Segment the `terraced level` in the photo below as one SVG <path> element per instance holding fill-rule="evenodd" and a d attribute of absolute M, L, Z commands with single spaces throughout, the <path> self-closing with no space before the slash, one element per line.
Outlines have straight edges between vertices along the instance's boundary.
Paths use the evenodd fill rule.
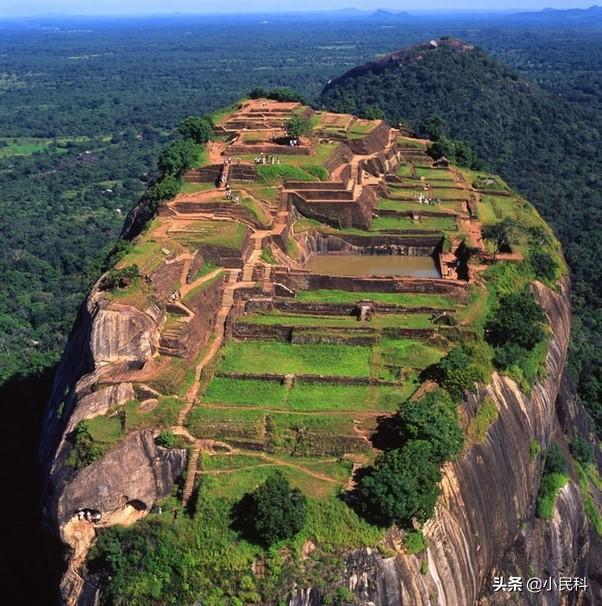
<path fill-rule="evenodd" d="M 242 541 L 230 527 L 226 513 L 241 496 L 256 487 L 276 468 L 309 498 L 307 527 L 289 547 L 297 550 L 308 539 L 333 550 L 381 543 L 385 531 L 361 519 L 339 496 L 355 484 L 358 470 L 372 463 L 383 446 L 383 432 L 391 418 L 409 402 L 433 388 L 432 367 L 461 343 L 482 342 L 484 321 L 501 294 L 528 283 L 534 273 L 526 267 L 537 229 L 550 253 L 560 257 L 540 216 L 495 177 L 499 190 L 486 193 L 476 187 L 486 176 L 454 167 L 435 167 L 422 142 L 404 137 L 383 122 L 313 111 L 296 103 L 250 100 L 217 116 L 217 138 L 207 144 L 203 164 L 188 174 L 180 194 L 162 203 L 156 216 L 120 257 L 102 295 L 118 310 L 133 306 L 157 325 L 156 346 L 142 366 L 123 364 L 103 374 L 102 385 L 131 383 L 136 397 L 87 422 L 90 439 L 106 453 L 129 432 L 148 426 L 174 435 L 190 452 L 185 482 L 175 497 L 212 541 L 227 549 L 236 542 L 244 571 L 266 556 L 262 549 Z M 528 228 L 515 238 L 512 250 L 490 253 L 480 228 L 512 217 Z M 313 131 L 291 146 L 282 125 L 294 115 L 308 120 Z M 154 513 L 149 515 L 169 525 L 171 513 Z"/>

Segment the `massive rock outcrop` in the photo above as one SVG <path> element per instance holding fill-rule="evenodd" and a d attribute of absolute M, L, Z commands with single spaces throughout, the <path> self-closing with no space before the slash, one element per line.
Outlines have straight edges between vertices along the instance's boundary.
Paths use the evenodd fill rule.
<path fill-rule="evenodd" d="M 446 467 L 442 484 L 442 495 L 434 517 L 427 523 L 424 531 L 430 545 L 424 555 L 412 556 L 399 553 L 393 558 L 385 558 L 373 549 L 359 550 L 348 555 L 344 581 L 364 605 L 397 606 L 461 606 L 506 603 L 513 595 L 492 591 L 493 576 L 553 577 L 564 576 L 591 577 L 588 594 L 549 592 L 520 594 L 520 603 L 554 605 L 565 604 L 602 603 L 602 594 L 594 568 L 600 541 L 592 538 L 578 487 L 569 483 L 559 494 L 554 519 L 547 521 L 534 519 L 533 513 L 541 472 L 541 457 L 533 457 L 530 446 L 535 440 L 545 449 L 553 437 L 563 436 L 556 410 L 564 370 L 570 332 L 569 285 L 566 281 L 558 294 L 536 282 L 533 292 L 549 317 L 551 334 L 545 375 L 528 396 L 524 395 L 512 379 L 495 374 L 490 384 L 464 402 L 465 414 L 471 419 L 479 401 L 488 395 L 495 403 L 499 412 L 498 420 L 491 426 L 483 443 L 472 445 L 457 462 Z M 316 606 L 321 603 L 320 592 L 306 587 L 292 595 L 290 606 Z M 586 415 L 573 398 L 571 402 L 573 416 Z M 390 546 L 397 547 L 395 533 L 389 533 Z"/>
<path fill-rule="evenodd" d="M 95 531 L 89 520 L 81 519 L 81 511 L 101 515 L 95 526 L 132 522 L 149 511 L 155 501 L 169 494 L 176 478 L 182 474 L 186 463 L 186 451 L 165 449 L 155 444 L 153 430 L 135 431 L 104 457 L 81 470 L 75 469 L 69 462 L 72 433 L 81 421 L 104 414 L 137 397 L 131 382 L 111 382 L 109 372 L 141 366 L 157 349 L 161 312 L 154 307 L 141 311 L 133 307 L 109 303 L 95 288 L 83 304 L 57 374 L 47 415 L 40 452 L 45 482 L 43 512 L 45 526 L 68 546 L 69 569 L 63 581 L 62 592 L 65 598 L 76 596 L 82 591 L 83 580 L 74 572 L 93 540 Z"/>

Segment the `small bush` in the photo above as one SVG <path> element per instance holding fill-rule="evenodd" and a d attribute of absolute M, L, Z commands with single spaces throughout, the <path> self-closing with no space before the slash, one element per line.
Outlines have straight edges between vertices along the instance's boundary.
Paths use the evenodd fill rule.
<path fill-rule="evenodd" d="M 482 443 L 484 440 L 490 427 L 499 418 L 499 411 L 495 403 L 492 398 L 486 397 L 482 403 L 480 404 L 474 417 L 470 422 L 467 429 L 467 435 L 470 440 L 476 443 Z"/>
<path fill-rule="evenodd" d="M 113 269 L 107 272 L 100 285 L 102 290 L 112 290 L 120 288 L 125 288 L 131 284 L 139 275 L 139 270 L 138 266 L 134 264 L 135 265 L 130 265 L 121 269 Z"/>
<path fill-rule="evenodd" d="M 425 538 L 423 534 L 420 530 L 415 530 L 406 532 L 404 539 L 404 547 L 406 551 L 410 554 L 415 554 L 421 552 L 427 548 L 427 543 Z"/>
<path fill-rule="evenodd" d="M 541 446 L 540 442 L 536 440 L 532 440 L 529 445 L 529 450 L 530 460 L 533 461 L 538 455 L 541 450 Z"/>
<path fill-rule="evenodd" d="M 539 519 L 551 519 L 554 513 L 556 500 L 559 491 L 568 481 L 568 476 L 563 473 L 545 473 L 541 480 L 536 509 L 536 514 Z"/>
<path fill-rule="evenodd" d="M 213 136 L 213 125 L 209 117 L 189 116 L 178 125 L 178 131 L 185 137 L 191 139 L 198 144 L 203 144 L 210 140 Z"/>
<path fill-rule="evenodd" d="M 161 431 L 155 439 L 155 443 L 160 446 L 171 449 L 175 447 L 176 441 L 176 436 L 172 432 L 168 431 Z"/>
<path fill-rule="evenodd" d="M 537 278 L 543 281 L 552 282 L 558 278 L 560 269 L 556 260 L 548 253 L 544 251 L 535 249 L 530 251 L 529 257 L 529 261 Z"/>
<path fill-rule="evenodd" d="M 157 181 L 149 190 L 148 196 L 151 201 L 156 203 L 174 198 L 180 191 L 182 184 L 180 179 L 172 175 L 168 175 Z"/>
<path fill-rule="evenodd" d="M 102 449 L 99 445 L 95 444 L 89 429 L 87 421 L 83 420 L 77 425 L 71 436 L 72 446 L 68 459 L 68 463 L 78 470 L 88 466 L 101 457 L 103 453 Z"/>
<path fill-rule="evenodd" d="M 544 473 L 548 474 L 557 473 L 564 473 L 566 470 L 566 460 L 558 444 L 552 443 L 547 450 L 544 468 Z"/>
<path fill-rule="evenodd" d="M 586 465 L 592 461 L 593 457 L 593 449 L 591 445 L 585 440 L 582 437 L 578 436 L 570 442 L 570 451 L 573 457 L 582 464 Z"/>

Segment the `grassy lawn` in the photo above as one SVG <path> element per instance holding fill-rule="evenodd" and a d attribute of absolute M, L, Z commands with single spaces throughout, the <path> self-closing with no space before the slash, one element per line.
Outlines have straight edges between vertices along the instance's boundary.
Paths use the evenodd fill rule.
<path fill-rule="evenodd" d="M 414 169 L 413 165 L 409 163 L 402 163 L 396 167 L 396 175 L 400 177 L 415 177 Z"/>
<path fill-rule="evenodd" d="M 369 401 L 372 392 L 370 386 L 346 385 L 302 382 L 297 382 L 289 394 L 288 403 L 291 410 L 320 412 L 324 411 L 369 410 L 375 408 Z"/>
<path fill-rule="evenodd" d="M 135 278 L 130 285 L 125 288 L 116 288 L 110 291 L 105 291 L 102 296 L 109 301 L 125 305 L 130 305 L 142 311 L 148 308 L 152 301 L 153 293 L 152 287 L 146 283 L 142 278 Z"/>
<path fill-rule="evenodd" d="M 214 183 L 185 182 L 184 182 L 180 189 L 180 193 L 189 194 L 206 191 L 212 190 L 216 189 Z"/>
<path fill-rule="evenodd" d="M 439 169 L 432 168 L 416 167 L 415 170 L 416 176 L 421 177 L 425 177 L 428 179 L 443 180 L 447 180 L 454 181 L 455 175 L 451 171 Z"/>
<path fill-rule="evenodd" d="M 116 264 L 116 268 L 119 269 L 133 265 L 137 265 L 141 275 L 145 275 L 157 269 L 168 255 L 163 254 L 162 249 L 170 250 L 170 253 L 178 251 L 181 247 L 176 243 L 172 242 L 164 243 L 160 243 L 153 240 L 145 240 L 147 241 L 136 242 L 128 253 Z"/>
<path fill-rule="evenodd" d="M 195 375 L 195 364 L 186 362 L 184 359 L 168 356 L 164 356 L 160 361 L 159 371 L 154 374 L 152 380 L 147 381 L 147 384 L 154 389 L 165 395 L 177 395 L 183 398 L 193 384 Z"/>
<path fill-rule="evenodd" d="M 456 202 L 447 202 L 443 200 L 440 204 L 435 206 L 422 204 L 412 201 L 398 199 L 392 198 L 394 199 L 383 199 L 379 200 L 377 208 L 380 210 L 391 210 L 399 212 L 415 211 L 419 213 L 422 212 L 449 212 L 453 219 L 453 211 L 460 211 L 460 203 Z"/>
<path fill-rule="evenodd" d="M 484 195 L 480 201 L 477 205 L 477 210 L 478 216 L 484 225 L 497 223 L 500 219 L 497 218 L 493 207 L 490 201 L 486 200 Z"/>
<path fill-rule="evenodd" d="M 103 444 L 115 444 L 126 434 L 131 431 L 144 429 L 149 427 L 158 428 L 166 428 L 176 423 L 179 409 L 183 406 L 183 401 L 175 397 L 160 397 L 158 405 L 154 409 L 145 411 L 140 409 L 140 401 L 132 400 L 126 403 L 116 411 L 108 415 L 97 416 L 87 421 L 90 434 L 95 442 Z"/>
<path fill-rule="evenodd" d="M 453 188 L 432 188 L 429 193 L 429 196 L 434 199 L 446 200 L 447 199 L 464 199 L 469 200 L 470 194 L 466 190 Z"/>
<path fill-rule="evenodd" d="M 244 207 L 249 210 L 261 226 L 265 227 L 269 226 L 271 222 L 271 218 L 268 216 L 259 202 L 253 198 L 249 197 L 241 198 L 240 204 Z"/>
<path fill-rule="evenodd" d="M 306 345 L 259 341 L 248 341 L 244 342 L 228 342 L 222 350 L 222 359 L 219 365 L 220 370 L 226 372 L 317 374 L 337 376 L 370 376 L 370 362 L 371 352 L 369 347 L 360 347 L 324 344 L 316 345 Z"/>
<path fill-rule="evenodd" d="M 408 339 L 383 339 L 379 348 L 384 364 L 396 366 L 403 368 L 407 367 L 411 368 L 422 369 L 438 362 L 446 352 L 431 346 L 426 345 L 420 341 Z"/>
<path fill-rule="evenodd" d="M 201 293 L 212 285 L 216 282 L 222 279 L 223 271 L 220 271 L 217 275 L 200 284 L 191 290 L 186 294 L 184 298 L 184 302 L 189 302 L 193 300 Z"/>
<path fill-rule="evenodd" d="M 437 231 L 457 231 L 456 221 L 454 217 L 421 217 L 420 221 L 416 222 L 409 217 L 404 216 L 394 217 L 386 216 L 373 219 L 372 224 L 372 229 L 378 231 L 397 231 L 414 230 Z M 424 208 L 435 208 L 433 207 L 423 207 Z"/>
<path fill-rule="evenodd" d="M 294 164 L 287 159 L 287 163 L 282 163 L 278 165 L 261 165 L 257 167 L 258 178 L 261 183 L 273 185 L 285 181 L 311 181 L 322 180 L 328 178 L 328 173 L 323 167 L 315 163 L 304 163 L 302 167 Z"/>
<path fill-rule="evenodd" d="M 286 393 L 286 388 L 282 383 L 275 381 L 233 379 L 225 377 L 215 377 L 209 386 L 203 397 L 203 402 L 212 403 L 225 403 L 239 405 L 263 406 L 277 408 L 282 407 Z"/>
<path fill-rule="evenodd" d="M 297 382 L 289 394 L 288 403 L 291 410 L 322 412 L 333 411 L 368 412 L 372 411 L 381 412 L 394 412 L 404 397 L 402 385 L 397 388 L 385 386 L 345 385 L 303 382 Z"/>
<path fill-rule="evenodd" d="M 359 292 L 339 290 L 307 290 L 299 291 L 296 296 L 297 300 L 304 302 L 341 303 L 355 303 L 360 300 L 369 300 L 385 304 L 392 304 L 407 307 L 430 307 L 440 309 L 453 309 L 457 303 L 453 298 L 440 295 L 436 295 L 416 293 L 393 293 L 371 292 Z"/>
<path fill-rule="evenodd" d="M 186 233 L 179 233 L 175 238 L 187 247 L 197 248 L 203 244 L 225 247 L 239 251 L 242 247 L 246 236 L 248 232 L 248 228 L 244 225 L 240 223 L 221 221 L 196 221 L 186 229 Z"/>
<path fill-rule="evenodd" d="M 190 281 L 191 283 L 200 278 L 204 276 L 209 274 L 219 267 L 218 266 L 208 261 L 204 261 L 203 263 L 191 278 Z"/>

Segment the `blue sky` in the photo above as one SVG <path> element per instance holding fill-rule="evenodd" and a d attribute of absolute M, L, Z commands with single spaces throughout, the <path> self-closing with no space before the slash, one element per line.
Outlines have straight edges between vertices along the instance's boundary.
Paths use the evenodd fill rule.
<path fill-rule="evenodd" d="M 265 12 L 278 12 L 290 10 L 319 10 L 345 8 L 351 6 L 370 10 L 380 8 L 415 11 L 434 10 L 473 10 L 477 9 L 498 10 L 538 10 L 546 7 L 559 8 L 585 8 L 594 3 L 593 1 L 567 0 L 457 0 L 452 4 L 447 0 L 363 0 L 305 0 L 301 3 L 297 0 L 222 0 L 209 2 L 201 0 L 36 0 L 0 0 L 0 16 L 16 16 L 55 13 L 82 14 L 148 14 L 182 12 L 188 13 Z"/>

